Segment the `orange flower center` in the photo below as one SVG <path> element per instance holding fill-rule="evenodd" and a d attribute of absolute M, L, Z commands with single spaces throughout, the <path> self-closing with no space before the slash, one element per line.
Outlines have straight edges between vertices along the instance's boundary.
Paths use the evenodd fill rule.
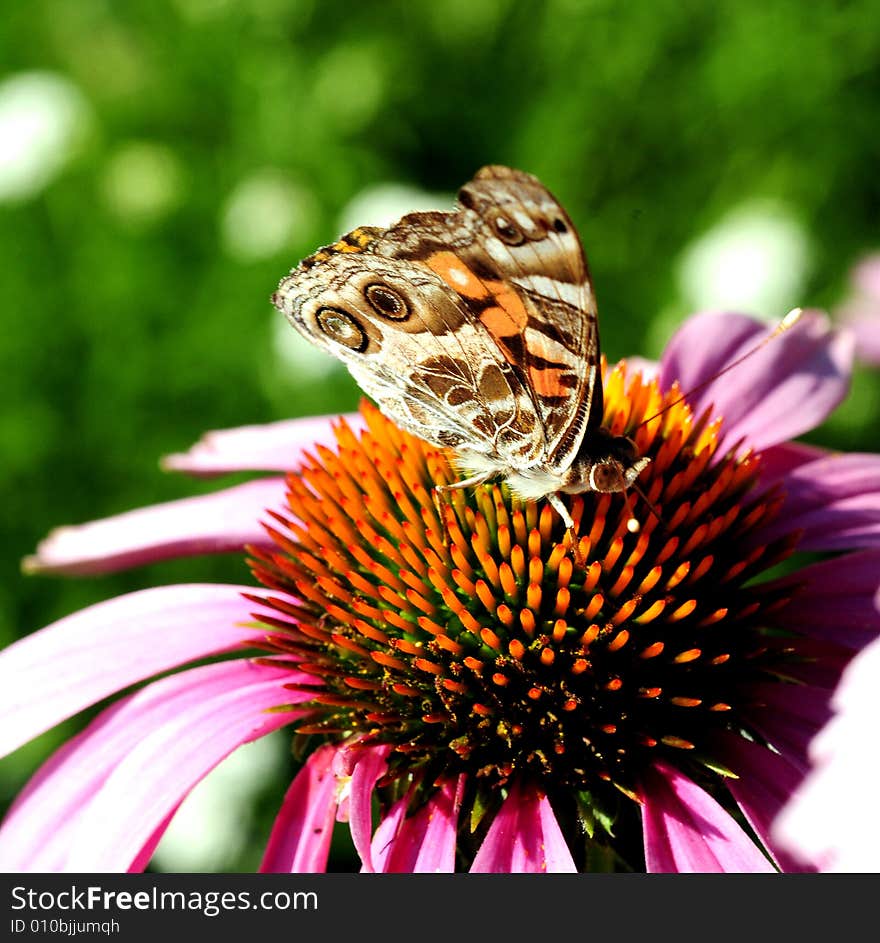
<path fill-rule="evenodd" d="M 754 495 L 760 461 L 753 453 L 718 453 L 720 421 L 694 416 L 683 401 L 645 422 L 679 397 L 675 389 L 666 394 L 621 364 L 605 375 L 605 425 L 613 434 L 632 436 L 641 454 L 652 459 L 638 483 L 658 515 L 633 493 L 562 496 L 576 524 L 579 548 L 573 554 L 564 525 L 546 501 L 520 502 L 500 483 L 452 492 L 437 505 L 432 487 L 461 479 L 451 456 L 399 430 L 369 405 L 362 407 L 368 429 L 359 436 L 341 422 L 335 450 L 320 447 L 289 480 L 289 511 L 275 516 L 275 552 L 252 551 L 252 571 L 267 588 L 275 610 L 273 646 L 296 657 L 313 680 L 310 716 L 298 725 L 298 734 L 392 745 L 387 782 L 396 795 L 417 786 L 425 795 L 445 776 L 467 773 L 469 815 L 496 804 L 513 776 L 534 782 L 552 798 L 576 797 L 601 816 L 621 793 L 635 798 L 640 770 L 659 756 L 704 777 L 713 763 L 713 742 L 719 731 L 744 731 L 740 709 L 752 683 L 774 677 L 785 651 L 767 642 L 766 617 L 782 600 L 754 578 L 789 555 L 796 538 L 764 542 L 759 532 L 778 512 L 784 498 L 777 490 Z"/>

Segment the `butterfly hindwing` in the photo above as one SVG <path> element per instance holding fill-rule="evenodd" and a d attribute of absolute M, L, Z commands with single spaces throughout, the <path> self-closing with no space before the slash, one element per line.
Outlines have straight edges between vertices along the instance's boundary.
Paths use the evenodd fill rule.
<path fill-rule="evenodd" d="M 480 323 L 474 322 L 466 308 L 436 273 L 409 260 L 371 256 L 368 266 L 359 255 L 341 252 L 321 261 L 319 265 L 297 269 L 280 284 L 277 302 L 289 319 L 306 337 L 344 362 L 361 387 L 385 413 L 405 429 L 436 444 L 487 457 L 501 470 L 510 455 L 519 455 L 524 462 L 540 454 L 543 441 L 530 398 L 516 374 Z"/>
<path fill-rule="evenodd" d="M 490 333 L 531 394 L 544 436 L 543 462 L 564 469 L 575 457 L 587 427 L 601 423 L 602 399 L 597 311 L 588 268 L 577 230 L 560 204 L 533 175 L 505 167 L 485 166 L 459 192 L 459 211 L 451 213 L 422 213 L 409 215 L 377 239 L 376 252 L 420 260 L 438 273 Z"/>

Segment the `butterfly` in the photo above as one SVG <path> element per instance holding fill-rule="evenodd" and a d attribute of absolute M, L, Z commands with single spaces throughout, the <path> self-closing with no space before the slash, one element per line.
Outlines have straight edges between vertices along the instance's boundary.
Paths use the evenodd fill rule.
<path fill-rule="evenodd" d="M 409 214 L 387 229 L 360 227 L 308 257 L 282 279 L 271 301 L 303 336 L 344 363 L 358 384 L 396 425 L 438 447 L 452 448 L 469 476 L 435 491 L 467 488 L 501 477 L 515 494 L 526 500 L 548 499 L 574 539 L 574 522 L 559 494 L 627 491 L 649 463 L 629 437 L 613 434 L 603 426 L 603 391 L 597 311 L 587 259 L 571 219 L 543 184 L 530 173 L 493 164 L 482 168 L 459 192 L 453 210 Z"/>

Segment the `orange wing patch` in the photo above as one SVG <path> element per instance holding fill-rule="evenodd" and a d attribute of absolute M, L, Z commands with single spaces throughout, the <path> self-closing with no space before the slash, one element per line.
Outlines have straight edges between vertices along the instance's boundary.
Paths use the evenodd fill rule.
<path fill-rule="evenodd" d="M 502 280 L 483 280 L 453 251 L 443 250 L 431 254 L 425 261 L 428 267 L 438 275 L 448 287 L 465 300 L 476 302 L 479 320 L 497 342 L 500 349 L 507 362 L 517 367 L 521 359 L 506 341 L 523 336 L 529 320 L 529 314 L 519 295 L 509 284 Z M 487 305 L 480 310 L 482 303 Z"/>
<path fill-rule="evenodd" d="M 563 382 L 563 376 L 570 376 L 570 371 L 564 367 L 539 367 L 532 365 L 529 369 L 529 382 L 534 392 L 538 395 L 551 397 L 569 394 L 570 385 Z"/>
<path fill-rule="evenodd" d="M 485 281 L 470 269 L 465 262 L 453 252 L 444 250 L 432 254 L 426 260 L 427 266 L 441 278 L 447 286 L 463 298 L 473 301 L 490 301 L 495 302 L 480 312 L 479 319 L 495 338 L 507 338 L 524 333 L 528 320 L 528 314 L 518 293 L 502 280 Z"/>
<path fill-rule="evenodd" d="M 447 286 L 461 296 L 473 300 L 482 300 L 488 297 L 489 291 L 484 283 L 460 258 L 450 251 L 439 251 L 429 256 L 426 261 L 427 266 L 439 276 Z"/>
<path fill-rule="evenodd" d="M 508 285 L 500 281 L 486 283 L 496 304 L 480 313 L 480 320 L 494 336 L 505 338 L 523 334 L 528 323 L 529 315 L 519 295 Z"/>

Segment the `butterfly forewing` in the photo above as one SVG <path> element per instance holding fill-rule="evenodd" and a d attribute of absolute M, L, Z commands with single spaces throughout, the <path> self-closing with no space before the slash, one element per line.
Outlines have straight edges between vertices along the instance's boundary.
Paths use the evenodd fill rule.
<path fill-rule="evenodd" d="M 596 310 L 588 270 L 578 236 L 567 214 L 537 179 L 522 172 L 494 166 L 484 168 L 460 191 L 458 209 L 448 212 L 409 214 L 388 230 L 358 229 L 310 257 L 283 279 L 273 300 L 303 335 L 345 362 L 355 379 L 389 417 L 409 431 L 436 444 L 455 448 L 464 459 L 480 456 L 479 467 L 510 475 L 532 468 L 556 477 L 571 465 L 587 430 L 601 421 L 601 388 Z"/>
<path fill-rule="evenodd" d="M 408 215 L 379 239 L 377 251 L 420 261 L 435 271 L 456 294 L 473 319 L 488 331 L 530 395 L 543 439 L 539 462 L 562 470 L 570 464 L 579 447 L 591 414 L 598 425 L 602 412 L 596 308 L 586 260 L 576 230 L 562 207 L 534 176 L 504 167 L 491 166 L 482 169 L 460 192 L 458 213 L 427 213 Z"/>
<path fill-rule="evenodd" d="M 409 260 L 378 255 L 337 252 L 316 265 L 297 269 L 280 284 L 278 302 L 293 324 L 314 343 L 343 360 L 363 390 L 375 400 L 384 413 L 410 432 L 437 444 L 488 457 L 501 469 L 506 454 L 537 455 L 541 442 L 528 392 L 482 325 L 474 321 L 455 293 L 430 269 Z"/>

